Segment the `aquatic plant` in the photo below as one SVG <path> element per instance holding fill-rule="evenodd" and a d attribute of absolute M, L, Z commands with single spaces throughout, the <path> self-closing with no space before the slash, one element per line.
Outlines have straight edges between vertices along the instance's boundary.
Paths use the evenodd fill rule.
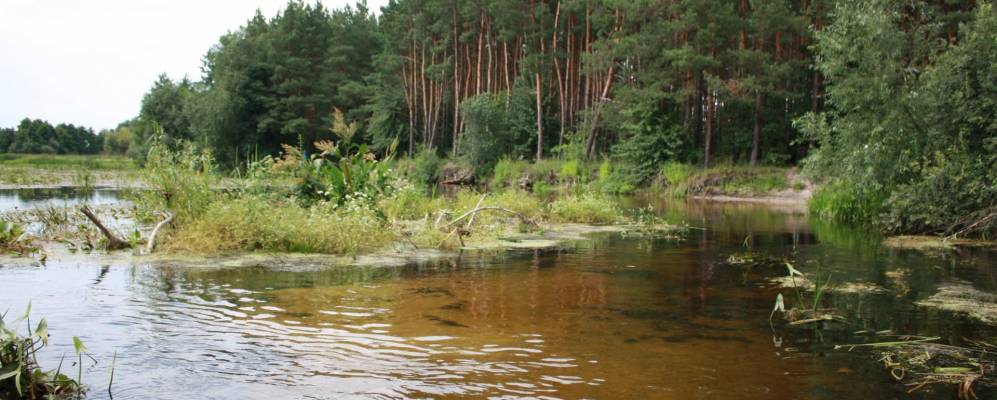
<path fill-rule="evenodd" d="M 39 250 L 25 230 L 23 225 L 9 221 L 0 219 L 0 253 L 5 252 L 10 252 L 25 255 Z"/>
<path fill-rule="evenodd" d="M 8 325 L 5 321 L 5 314 L 0 314 L 0 398 L 9 399 L 41 399 L 64 398 L 81 395 L 83 388 L 80 381 L 82 375 L 82 356 L 86 350 L 79 338 L 73 337 L 80 368 L 77 379 L 74 380 L 61 372 L 62 363 L 54 370 L 45 370 L 38 364 L 37 353 L 49 344 L 48 322 L 44 318 L 39 321 L 33 331 L 30 322 L 30 303 L 24 314 L 13 321 Z M 16 331 L 22 321 L 27 321 L 27 332 L 24 336 Z"/>

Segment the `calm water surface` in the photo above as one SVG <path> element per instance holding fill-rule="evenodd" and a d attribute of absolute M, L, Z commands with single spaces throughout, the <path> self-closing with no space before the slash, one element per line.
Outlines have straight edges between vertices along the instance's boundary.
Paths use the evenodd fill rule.
<path fill-rule="evenodd" d="M 142 265 L 106 265 L 99 262 L 53 263 L 40 267 L 0 267 L 0 307 L 16 314 L 31 299 L 34 317 L 47 317 L 54 342 L 42 363 L 54 367 L 62 353 L 72 354 L 71 336 L 80 335 L 97 361 L 84 360 L 84 382 L 92 385 L 89 398 L 109 398 L 106 387 L 112 354 L 118 353 L 112 396 L 116 399 L 237 399 L 448 398 L 471 396 L 499 398 L 778 399 L 909 398 L 868 353 L 835 351 L 832 345 L 865 340 L 853 332 L 868 329 L 941 336 L 954 344 L 966 337 L 993 338 L 997 333 L 966 318 L 915 307 L 912 301 L 932 294 L 937 283 L 957 279 L 969 281 L 982 290 L 995 292 L 994 253 L 978 252 L 933 257 L 881 249 L 869 234 L 810 223 L 802 213 L 743 205 L 659 203 L 656 208 L 667 219 L 696 226 L 683 242 L 604 235 L 560 250 L 513 252 L 495 255 L 468 254 L 452 259 L 400 267 L 347 267 L 297 270 L 289 267 L 185 268 Z M 768 319 L 777 290 L 766 281 L 785 272 L 775 267 L 740 268 L 725 263 L 729 256 L 749 252 L 760 256 L 793 258 L 807 272 L 819 266 L 837 281 L 869 281 L 894 290 L 886 294 L 842 294 L 829 297 L 827 302 L 849 318 L 849 325 L 817 332 L 807 329 L 769 328 Z M 915 397 L 954 398 L 955 390 L 916 392 Z M 791 303 L 791 291 L 781 290 Z"/>

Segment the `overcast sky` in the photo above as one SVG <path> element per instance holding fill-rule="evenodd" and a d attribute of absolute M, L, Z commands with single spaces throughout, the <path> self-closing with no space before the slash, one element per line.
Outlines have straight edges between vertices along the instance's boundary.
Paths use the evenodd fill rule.
<path fill-rule="evenodd" d="M 121 122 L 137 115 L 142 97 L 157 76 L 164 72 L 173 78 L 188 76 L 192 79 L 200 78 L 201 58 L 221 35 L 240 26 L 260 8 L 267 17 L 272 16 L 286 4 L 287 0 L 0 0 L 0 127 L 12 127 L 25 117 L 45 119 L 54 124 L 64 122 L 101 129 L 112 128 Z M 331 9 L 353 4 L 355 0 L 324 0 L 323 4 Z M 378 13 L 387 0 L 368 0 L 368 7 Z"/>

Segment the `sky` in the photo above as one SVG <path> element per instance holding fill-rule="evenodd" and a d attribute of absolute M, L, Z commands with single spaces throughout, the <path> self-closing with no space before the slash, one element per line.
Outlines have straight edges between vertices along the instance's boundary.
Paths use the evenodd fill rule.
<path fill-rule="evenodd" d="M 275 15 L 288 0 L 0 0 L 0 127 L 14 127 L 24 118 L 41 118 L 55 124 L 65 122 L 99 129 L 112 128 L 138 114 L 142 97 L 160 73 L 165 73 L 175 80 L 187 76 L 194 80 L 200 79 L 201 58 L 220 36 L 241 26 L 259 9 L 268 17 Z M 331 9 L 354 4 L 355 0 L 323 0 L 323 4 Z M 368 7 L 377 13 L 388 0 L 368 0 Z"/>

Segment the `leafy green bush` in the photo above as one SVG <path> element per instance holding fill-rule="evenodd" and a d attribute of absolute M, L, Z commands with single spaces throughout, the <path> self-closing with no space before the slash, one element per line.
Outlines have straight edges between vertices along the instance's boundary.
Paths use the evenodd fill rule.
<path fill-rule="evenodd" d="M 444 161 L 435 151 L 424 149 L 416 153 L 415 157 L 399 159 L 395 164 L 398 173 L 411 182 L 420 185 L 434 185 L 438 182 L 440 175 L 440 170 L 443 165 Z"/>

